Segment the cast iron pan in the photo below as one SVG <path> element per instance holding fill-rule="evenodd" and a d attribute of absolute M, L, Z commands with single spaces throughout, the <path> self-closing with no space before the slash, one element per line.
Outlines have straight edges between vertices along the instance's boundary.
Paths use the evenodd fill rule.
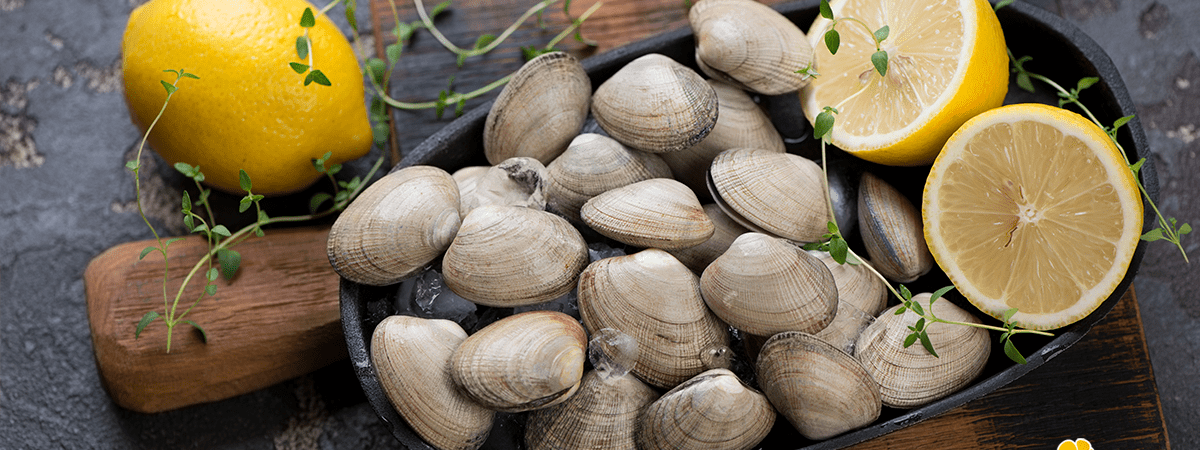
<path fill-rule="evenodd" d="M 1134 106 L 1112 61 L 1092 39 L 1058 16 L 1019 1 L 997 11 L 1009 47 L 1015 56 L 1033 56 L 1026 68 L 1070 87 L 1081 77 L 1098 77 L 1103 81 L 1083 92 L 1082 100 L 1104 124 L 1135 113 Z M 1113 294 L 1085 319 L 1055 332 L 1055 338 L 1019 337 L 1017 343 L 1029 359 L 1026 365 L 1013 364 L 1003 353 L 1001 345 L 993 345 L 993 352 L 983 374 L 970 386 L 941 400 L 913 410 L 885 409 L 875 424 L 817 443 L 803 438 L 782 417 L 760 447 L 767 449 L 837 449 L 887 434 L 945 412 L 1001 388 L 1048 361 L 1078 341 L 1113 308 L 1132 283 L 1145 251 L 1145 241 L 1137 247 L 1129 270 Z M 342 322 L 350 356 L 363 389 L 376 412 L 388 424 L 397 439 L 410 448 L 431 448 L 411 430 L 392 406 L 381 388 L 370 359 L 370 337 L 377 323 L 396 312 L 397 286 L 371 287 L 341 279 L 340 292 Z M 394 169 L 417 164 L 433 165 L 451 171 L 469 165 L 486 165 L 482 150 L 482 131 L 490 103 L 477 107 L 452 122 L 409 153 Z M 585 60 L 584 65 L 595 87 L 628 62 L 647 53 L 661 53 L 694 68 L 693 34 L 686 26 Z M 870 165 L 866 166 L 909 195 L 916 205 L 920 205 L 920 193 L 928 168 L 893 169 Z M 484 449 L 521 449 L 522 417 L 501 414 Z M 1139 120 L 1135 117 L 1118 136 L 1132 161 L 1150 156 L 1148 144 Z M 809 0 L 777 6 L 777 10 L 806 30 L 818 13 L 818 0 Z M 1039 94 L 1029 94 L 1010 84 L 1008 103 L 1033 101 L 1056 104 L 1049 87 L 1038 85 Z M 935 272 L 910 285 L 913 292 L 930 291 L 950 283 L 935 267 Z M 1156 199 L 1159 189 L 1152 159 L 1148 159 L 1141 173 L 1148 192 Z M 973 307 L 952 295 L 947 297 L 974 312 Z M 1154 223 L 1147 206 L 1146 230 Z"/>

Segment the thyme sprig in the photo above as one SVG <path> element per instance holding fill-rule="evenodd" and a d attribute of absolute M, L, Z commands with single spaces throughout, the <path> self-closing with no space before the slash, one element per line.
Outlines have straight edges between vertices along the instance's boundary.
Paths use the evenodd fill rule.
<path fill-rule="evenodd" d="M 1008 53 L 1012 72 L 1016 74 L 1015 83 L 1023 89 L 1032 93 L 1035 89 L 1032 82 L 1034 80 L 1047 84 L 1055 90 L 1058 98 L 1058 107 L 1063 108 L 1069 105 L 1076 107 L 1090 120 L 1104 131 L 1119 151 L 1126 164 L 1133 173 L 1140 192 L 1155 214 L 1159 226 L 1143 234 L 1140 239 L 1148 242 L 1166 240 L 1178 248 L 1185 262 L 1191 264 L 1182 242 L 1182 237 L 1192 231 L 1191 225 L 1187 223 L 1179 224 L 1175 217 L 1165 218 L 1145 188 L 1140 171 L 1146 161 L 1144 157 L 1135 162 L 1131 162 L 1126 151 L 1117 138 L 1120 129 L 1136 116 L 1130 115 L 1116 119 L 1111 126 L 1105 125 L 1079 99 L 1080 93 L 1098 83 L 1100 79 L 1096 77 L 1085 77 L 1078 80 L 1074 88 L 1068 89 L 1047 77 L 1027 70 L 1024 65 L 1033 59 L 1027 55 L 1017 59 L 1009 49 Z"/>

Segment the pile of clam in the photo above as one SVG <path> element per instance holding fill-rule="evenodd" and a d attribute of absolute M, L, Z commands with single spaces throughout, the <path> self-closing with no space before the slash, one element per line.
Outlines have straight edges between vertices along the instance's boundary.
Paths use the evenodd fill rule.
<path fill-rule="evenodd" d="M 807 439 L 825 439 L 876 421 L 883 407 L 911 408 L 937 400 L 966 385 L 980 373 L 990 352 L 989 336 L 978 329 L 934 324 L 927 329 L 940 358 L 903 342 L 917 316 L 888 309 L 885 284 L 862 265 L 839 265 L 824 252 L 804 251 L 801 244 L 821 240 L 833 213 L 846 231 L 856 224 L 871 265 L 893 282 L 910 282 L 931 269 L 933 263 L 923 240 L 919 210 L 883 179 L 864 172 L 855 183 L 829 190 L 834 208 L 827 205 L 825 176 L 816 162 L 785 151 L 781 137 L 752 96 L 793 93 L 807 82 L 794 71 L 809 64 L 812 51 L 800 29 L 770 8 L 749 0 L 701 0 L 690 11 L 700 73 L 665 56 L 650 53 L 631 62 L 594 90 L 577 59 L 553 52 L 527 62 L 498 97 L 487 117 L 483 139 L 489 167 L 469 167 L 451 174 L 437 167 L 413 166 L 396 170 L 370 186 L 337 220 L 328 239 L 329 261 L 343 278 L 369 285 L 393 285 L 427 270 L 440 270 L 450 291 L 483 307 L 504 309 L 536 306 L 575 292 L 579 318 L 548 310 L 507 315 L 469 335 L 453 321 L 392 315 L 377 326 L 371 343 L 372 361 L 392 404 L 427 443 L 442 449 L 477 448 L 487 437 L 496 412 L 529 412 L 524 443 L 530 448 L 751 448 L 766 436 L 779 413 Z M 590 261 L 589 240 L 623 245 L 629 254 Z M 947 300 L 931 307 L 938 317 L 962 321 L 977 320 Z M 730 353 L 749 370 L 731 372 Z"/>

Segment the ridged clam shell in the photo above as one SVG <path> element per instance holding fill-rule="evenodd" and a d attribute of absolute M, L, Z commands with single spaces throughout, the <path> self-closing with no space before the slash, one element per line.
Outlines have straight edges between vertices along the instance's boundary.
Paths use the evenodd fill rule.
<path fill-rule="evenodd" d="M 697 193 L 707 193 L 706 180 L 708 169 L 715 157 L 723 151 L 734 148 L 759 148 L 779 153 L 786 151 L 783 140 L 764 111 L 742 90 L 729 84 L 714 80 L 706 80 L 714 89 L 718 99 L 719 116 L 713 129 L 702 141 L 683 150 L 662 154 L 662 158 L 670 168 L 675 178 L 687 185 Z"/>
<path fill-rule="evenodd" d="M 865 265 L 848 263 L 844 264 L 837 263 L 828 252 L 814 250 L 807 253 L 821 260 L 830 271 L 835 281 L 838 292 L 839 302 L 848 303 L 871 316 L 877 315 L 885 308 L 888 297 L 887 287 L 882 280 L 872 273 Z"/>
<path fill-rule="evenodd" d="M 458 188 L 450 174 L 441 169 L 429 166 L 410 166 L 388 174 L 371 185 L 343 211 L 330 230 L 327 242 L 328 258 L 335 271 L 344 278 L 363 284 L 382 286 L 396 283 L 414 274 L 439 256 L 450 244 L 460 226 Z"/>
<path fill-rule="evenodd" d="M 548 212 L 513 206 L 482 206 L 472 211 L 463 221 L 458 233 L 444 255 L 442 265 L 445 284 L 455 293 L 478 304 L 501 307 L 523 306 L 548 301 L 566 294 L 575 286 L 579 273 L 588 262 L 587 245 L 580 233 L 564 219 Z"/>
<path fill-rule="evenodd" d="M 920 316 L 910 310 L 900 315 L 893 314 L 902 305 L 897 305 L 884 311 L 860 336 L 856 345 L 856 356 L 872 376 L 881 385 L 884 405 L 898 408 L 912 408 L 940 399 L 964 387 L 982 372 L 991 350 L 991 345 L 987 331 L 979 328 L 941 323 L 927 324 L 928 336 L 939 356 L 930 355 L 919 342 L 906 348 L 903 344 L 910 331 L 907 327 L 914 325 Z M 950 321 L 980 323 L 977 318 L 948 300 L 942 299 L 929 306 L 930 293 L 915 295 L 913 299 L 937 317 Z"/>
<path fill-rule="evenodd" d="M 590 80 L 582 66 L 575 57 L 560 51 L 544 54 L 525 63 L 513 76 L 494 101 L 485 122 L 483 144 L 486 157 L 491 165 L 515 156 L 533 157 L 545 165 L 564 151 L 572 138 L 579 133 L 587 116 L 592 91 Z"/>
<path fill-rule="evenodd" d="M 726 251 L 736 238 L 749 230 L 730 218 L 721 209 L 718 205 L 710 203 L 703 206 L 704 211 L 713 223 L 715 228 L 713 235 L 702 243 L 695 246 L 672 250 L 668 251 L 697 274 L 701 274 L 709 264 Z"/>
<path fill-rule="evenodd" d="M 470 191 L 464 192 L 460 190 L 460 215 L 465 218 L 470 211 L 480 206 L 489 205 L 497 205 L 520 206 L 544 211 L 546 204 L 545 188 L 547 184 L 548 174 L 546 167 L 536 159 L 527 157 L 512 157 L 492 166 L 480 176 L 470 179 L 474 182 Z"/>
<path fill-rule="evenodd" d="M 714 197 L 730 216 L 752 230 L 761 231 L 799 242 L 816 242 L 828 231 L 829 213 L 825 197 L 825 185 L 821 169 L 816 163 L 795 155 L 750 148 L 728 150 L 718 155 L 711 166 L 709 179 Z"/>
<path fill-rule="evenodd" d="M 934 262 L 924 237 L 923 226 L 919 210 L 895 188 L 880 178 L 868 172 L 864 172 L 860 181 L 858 197 L 858 217 L 861 236 L 872 265 L 888 279 L 901 283 L 911 282 L 930 271 Z"/>
<path fill-rule="evenodd" d="M 632 336 L 638 344 L 638 358 L 631 372 L 648 383 L 659 387 L 670 388 L 704 371 L 701 354 L 704 349 L 715 346 L 729 346 L 729 338 L 725 325 L 707 309 L 701 295 L 698 277 L 671 255 L 659 249 L 647 249 L 634 254 L 603 259 L 592 263 L 581 273 L 578 290 L 578 300 L 581 318 L 589 331 L 594 334 L 605 328 L 611 328 Z"/>
<path fill-rule="evenodd" d="M 635 149 L 655 153 L 678 151 L 700 142 L 712 129 L 718 117 L 718 102 L 714 90 L 693 70 L 661 54 L 648 54 L 628 63 L 596 89 L 592 99 L 592 113 L 599 125 L 613 138 Z"/>
<path fill-rule="evenodd" d="M 652 178 L 669 178 L 672 172 L 660 156 L 631 149 L 608 137 L 592 133 L 584 133 L 574 138 L 565 152 L 547 166 L 549 182 L 547 192 L 549 208 L 574 221 L 579 221 L 579 210 L 587 200 L 609 190 Z"/>
<path fill-rule="evenodd" d="M 708 266 L 701 276 L 701 287 L 705 301 L 713 312 L 725 322 L 749 334 L 768 336 L 784 331 L 803 331 L 814 334 L 828 325 L 835 315 L 837 303 L 837 293 L 834 280 L 828 269 L 819 260 L 784 240 L 759 233 L 750 232 L 739 236 L 725 253 Z"/>
<path fill-rule="evenodd" d="M 702 70 L 711 77 L 739 83 L 751 91 L 771 95 L 793 92 L 808 84 L 808 79 L 796 71 L 809 65 L 813 57 L 813 50 L 804 32 L 780 13 L 763 4 L 750 0 L 702 0 L 693 5 L 689 12 L 689 22 L 696 37 L 696 59 Z"/>
<path fill-rule="evenodd" d="M 800 332 L 784 332 L 771 337 L 761 348 L 757 362 L 758 379 L 765 395 L 782 415 L 804 436 L 810 439 L 826 439 L 873 422 L 880 416 L 882 408 L 880 387 L 859 362 L 848 354 L 808 334 Z"/>
<path fill-rule="evenodd" d="M 477 449 L 484 443 L 493 424 L 494 412 L 481 406 L 460 392 L 451 379 L 450 362 L 453 353 L 467 337 L 466 332 L 453 321 L 395 315 L 386 318 L 378 324 L 373 333 L 371 344 L 372 362 L 385 393 L 402 417 L 426 442 L 439 449 Z"/>
<path fill-rule="evenodd" d="M 634 433 L 639 415 L 659 395 L 654 390 L 633 376 L 621 376 L 605 380 L 593 371 L 586 373 L 576 394 L 562 404 L 532 411 L 526 426 L 525 438 L 526 447 L 531 450 L 588 449 L 601 450 L 636 450 Z"/>
<path fill-rule="evenodd" d="M 775 411 L 764 395 L 744 384 L 728 369 L 714 369 L 702 373 L 671 390 L 650 405 L 644 413 L 637 432 L 638 447 L 644 450 L 673 449 L 701 449 L 720 450 L 749 449 L 760 442 L 770 432 L 776 417 Z"/>
<path fill-rule="evenodd" d="M 455 384 L 464 390 L 467 395 L 484 406 L 498 411 L 521 412 L 561 403 L 574 394 L 582 378 L 587 338 L 583 329 L 576 320 L 562 313 L 550 311 L 532 311 L 506 317 L 490 324 L 466 339 L 455 352 L 451 360 L 451 374 Z"/>
<path fill-rule="evenodd" d="M 693 192 L 680 182 L 667 178 L 654 178 L 607 191 L 588 200 L 581 209 L 580 215 L 584 223 L 605 236 L 623 243 L 640 247 L 667 249 L 675 249 L 693 246 L 704 242 L 715 232 L 715 226 L 704 212 L 701 204 Z"/>

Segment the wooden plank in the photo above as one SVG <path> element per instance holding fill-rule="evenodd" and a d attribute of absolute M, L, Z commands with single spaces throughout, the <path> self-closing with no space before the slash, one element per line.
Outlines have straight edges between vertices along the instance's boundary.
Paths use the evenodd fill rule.
<path fill-rule="evenodd" d="M 210 340 L 205 344 L 187 324 L 175 328 L 170 355 L 166 353 L 166 328 L 161 319 L 147 327 L 139 340 L 134 337 L 135 326 L 147 311 L 163 309 L 163 259 L 156 252 L 139 261 L 140 252 L 155 241 L 130 242 L 109 249 L 90 261 L 84 275 L 89 319 L 97 364 L 102 382 L 111 397 L 120 406 L 139 412 L 159 412 L 203 402 L 216 401 L 249 392 L 310 372 L 347 357 L 338 306 L 338 277 L 326 260 L 327 226 L 272 230 L 265 237 L 248 239 L 235 248 L 242 255 L 241 270 L 230 283 L 219 278 L 217 297 L 206 297 L 187 317 L 205 328 Z M 186 272 L 207 250 L 207 243 L 198 236 L 192 236 L 170 245 L 170 292 L 172 298 Z M 203 291 L 203 279 L 192 281 L 180 307 L 180 312 Z"/>

